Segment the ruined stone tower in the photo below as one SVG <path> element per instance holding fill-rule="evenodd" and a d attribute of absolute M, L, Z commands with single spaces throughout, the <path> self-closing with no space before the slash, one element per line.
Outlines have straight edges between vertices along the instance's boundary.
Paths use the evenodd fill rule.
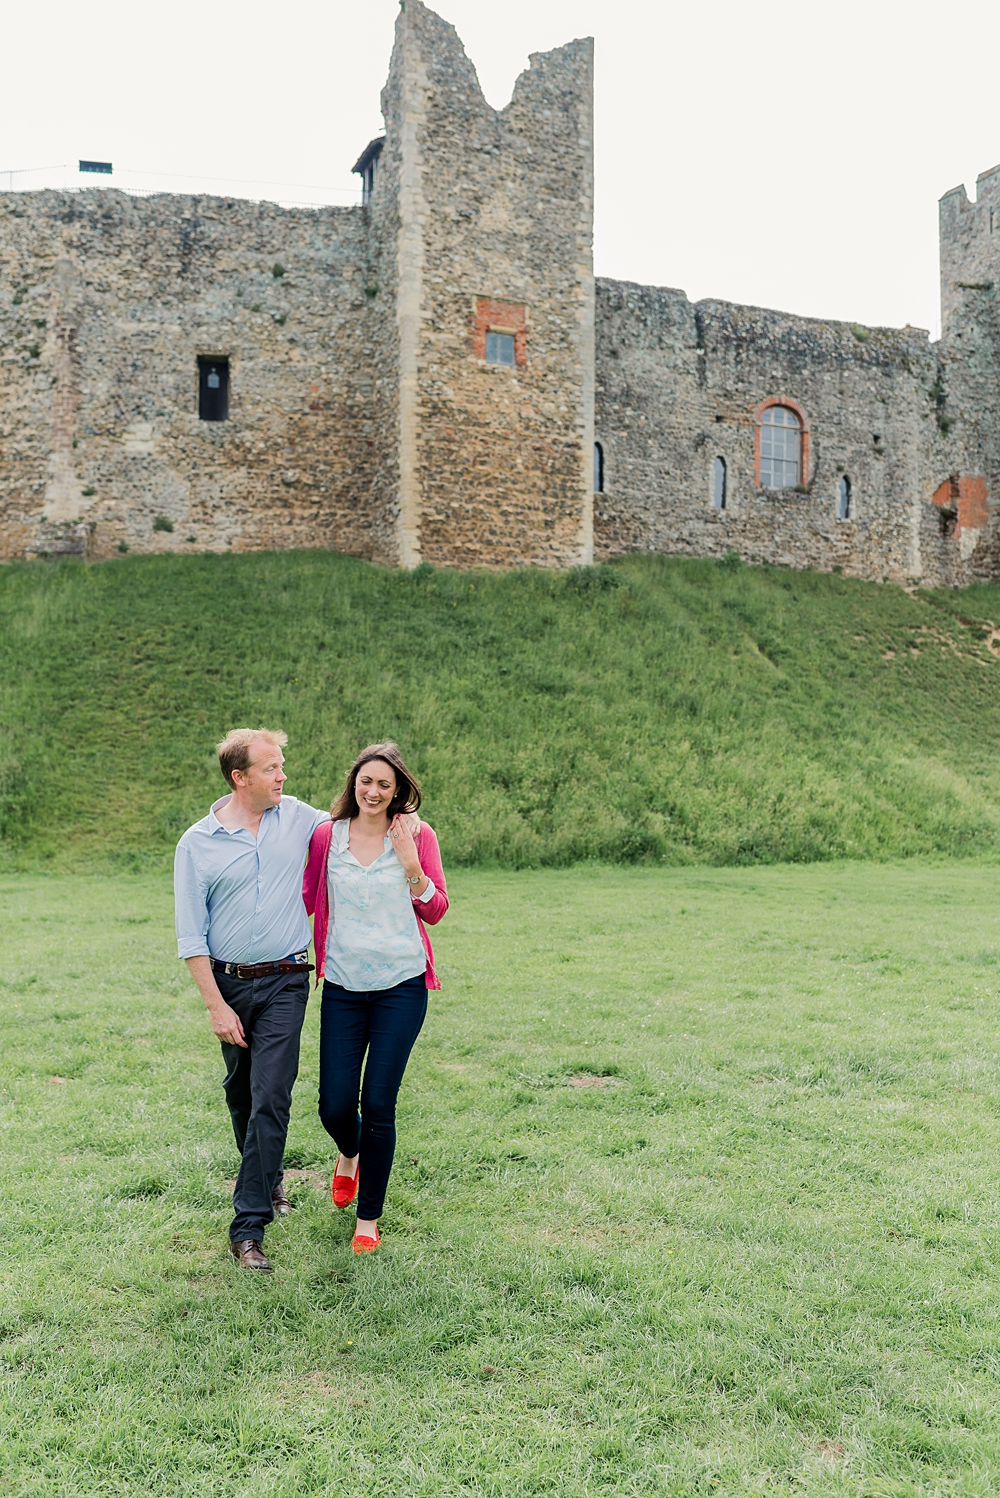
<path fill-rule="evenodd" d="M 593 199 L 592 42 L 583 39 L 532 58 L 503 111 L 490 108 L 453 27 L 417 0 L 403 0 L 382 105 L 386 131 L 357 160 L 365 201 L 355 208 L 290 209 L 240 199 L 96 192 L 0 193 L 0 557 L 327 546 L 391 565 L 567 566 L 629 551 L 673 551 L 826 568 L 865 577 L 950 583 L 1000 577 L 1000 340 L 995 291 L 1000 265 L 1000 168 L 981 176 L 975 204 L 958 188 L 941 200 L 943 336 L 935 346 L 923 330 L 868 328 L 716 302 L 691 303 L 681 291 L 592 278 Z"/>
<path fill-rule="evenodd" d="M 531 59 L 504 111 L 490 108 L 454 29 L 416 0 L 405 0 L 382 104 L 387 131 L 370 208 L 377 303 L 380 464 L 378 483 L 396 522 L 394 555 L 401 562 L 567 565 L 590 560 L 592 551 L 593 355 L 594 295 L 592 260 L 593 179 L 592 42 L 580 41 Z M 489 333 L 510 341 L 513 362 L 487 362 Z"/>

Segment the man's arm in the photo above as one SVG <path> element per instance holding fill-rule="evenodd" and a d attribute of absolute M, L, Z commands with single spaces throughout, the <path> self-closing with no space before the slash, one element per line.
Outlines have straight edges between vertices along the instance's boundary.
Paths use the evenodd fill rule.
<path fill-rule="evenodd" d="M 209 922 L 206 888 L 186 843 L 183 838 L 176 849 L 174 872 L 175 912 L 179 956 L 185 960 L 209 1012 L 213 1030 L 222 1042 L 247 1048 L 243 1028 L 238 1016 L 223 998 L 213 975 L 207 937 Z"/>
<path fill-rule="evenodd" d="M 225 1001 L 216 983 L 209 955 L 187 957 L 187 966 L 202 996 L 209 1013 L 214 1034 L 224 1043 L 247 1048 L 242 1025 L 238 1015 Z"/>

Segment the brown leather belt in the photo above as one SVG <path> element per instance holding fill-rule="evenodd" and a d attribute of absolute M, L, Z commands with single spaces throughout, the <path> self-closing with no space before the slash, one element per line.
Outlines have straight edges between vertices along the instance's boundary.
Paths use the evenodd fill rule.
<path fill-rule="evenodd" d="M 307 953 L 303 952 L 277 962 L 252 964 L 228 963 L 212 959 L 212 971 L 243 980 L 251 980 L 286 973 L 300 973 L 304 974 L 314 971 L 314 966 L 306 962 Z"/>

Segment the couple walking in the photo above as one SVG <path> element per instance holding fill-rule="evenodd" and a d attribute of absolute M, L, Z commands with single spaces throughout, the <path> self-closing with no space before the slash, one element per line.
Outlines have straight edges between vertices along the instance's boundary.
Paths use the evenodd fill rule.
<path fill-rule="evenodd" d="M 231 1250 L 241 1267 L 270 1270 L 263 1248 L 265 1226 L 292 1207 L 283 1187 L 283 1157 L 309 986 L 309 915 L 313 913 L 317 982 L 322 978 L 319 1107 L 321 1121 L 340 1149 L 331 1192 L 338 1208 L 358 1200 L 354 1252 L 372 1252 L 380 1243 L 378 1226 L 395 1150 L 395 1104 L 405 1067 L 426 1014 L 428 989 L 440 988 L 425 925 L 438 923 L 449 907 L 436 835 L 417 815 L 421 793 L 394 743 L 372 744 L 359 755 L 330 814 L 283 794 L 285 734 L 261 728 L 232 730 L 218 746 L 219 765 L 230 790 L 178 842 L 175 861 L 177 947 L 204 999 L 226 1065 L 224 1089 L 242 1161 L 234 1192 Z"/>

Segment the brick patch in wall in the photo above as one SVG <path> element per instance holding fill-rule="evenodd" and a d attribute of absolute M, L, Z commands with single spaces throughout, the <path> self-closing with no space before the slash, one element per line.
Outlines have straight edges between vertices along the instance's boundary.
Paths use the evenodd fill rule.
<path fill-rule="evenodd" d="M 933 496 L 933 503 L 940 508 L 954 510 L 956 515 L 956 530 L 981 529 L 987 525 L 989 516 L 987 482 L 982 475 L 958 474 L 951 476 L 940 484 Z"/>
<path fill-rule="evenodd" d="M 479 297 L 475 299 L 472 346 L 474 357 L 484 360 L 486 355 L 486 334 L 491 331 L 512 334 L 514 339 L 515 365 L 522 367 L 527 364 L 526 309 L 523 304 Z"/>

